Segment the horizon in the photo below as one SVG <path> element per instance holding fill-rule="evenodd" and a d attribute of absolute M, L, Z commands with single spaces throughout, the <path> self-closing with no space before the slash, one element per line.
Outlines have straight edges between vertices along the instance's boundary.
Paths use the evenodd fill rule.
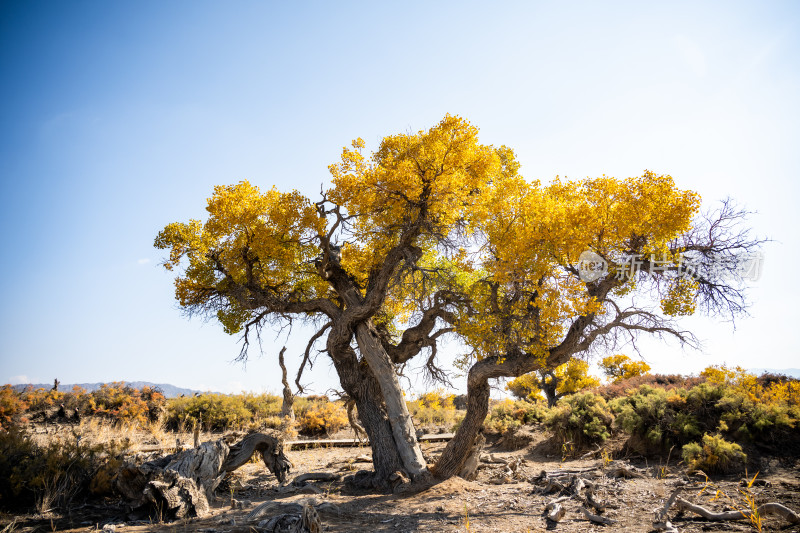
<path fill-rule="evenodd" d="M 447 113 L 462 115 L 480 129 L 481 143 L 508 146 L 516 152 L 522 176 L 547 182 L 558 176 L 637 176 L 646 169 L 673 176 L 678 187 L 699 192 L 706 210 L 728 197 L 755 213 L 747 220 L 755 235 L 773 239 L 764 245 L 760 277 L 748 283 L 751 314 L 732 323 L 695 315 L 678 322 L 703 340 L 703 351 L 684 351 L 675 345 L 641 337 L 638 349 L 655 373 L 693 374 L 719 363 L 747 368 L 796 368 L 800 344 L 793 332 L 793 302 L 800 299 L 800 290 L 791 281 L 799 259 L 800 228 L 792 218 L 800 190 L 800 100 L 800 3 L 676 3 L 671 5 L 508 3 L 498 5 L 409 3 L 401 12 L 389 6 L 315 4 L 314 9 L 246 2 L 223 6 L 211 2 L 114 4 L 90 1 L 72 5 L 5 2 L 0 7 L 0 75 L 3 79 L 0 139 L 3 256 L 0 316 L 0 382 L 109 382 L 120 376 L 148 376 L 148 381 L 201 390 L 268 392 L 281 390 L 277 353 L 285 345 L 291 383 L 312 330 L 298 325 L 289 333 L 264 331 L 263 352 L 255 346 L 246 365 L 234 362 L 241 344 L 213 321 L 185 318 L 174 301 L 173 275 L 158 265 L 165 258 L 152 246 L 157 232 L 170 222 L 201 218 L 214 186 L 248 180 L 261 188 L 296 189 L 314 200 L 330 179 L 327 168 L 353 139 L 361 136 L 372 151 L 383 136 L 430 128 Z M 341 387 L 324 354 L 302 380 L 311 394 Z M 429 387 L 413 369 L 403 387 L 416 393 Z M 451 362 L 463 349 L 453 341 L 443 343 L 438 353 Z M 637 358 L 630 346 L 616 351 Z"/>

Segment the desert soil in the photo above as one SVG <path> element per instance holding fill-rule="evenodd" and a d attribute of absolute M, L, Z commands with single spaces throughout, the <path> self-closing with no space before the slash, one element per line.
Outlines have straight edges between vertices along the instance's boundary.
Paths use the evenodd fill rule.
<path fill-rule="evenodd" d="M 678 483 L 703 483 L 703 476 L 687 476 L 685 468 L 674 460 L 666 467 L 633 458 L 608 464 L 600 457 L 564 461 L 545 445 L 542 434 L 537 440 L 522 450 L 508 451 L 498 445 L 486 447 L 484 454 L 508 461 L 522 459 L 514 476 L 503 479 L 507 468 L 500 463 L 483 465 L 475 482 L 453 477 L 418 493 L 380 494 L 353 490 L 341 481 L 313 482 L 300 492 L 283 489 L 261 463 L 251 462 L 230 475 L 220 488 L 210 516 L 162 524 L 157 516 L 132 518 L 121 503 L 114 500 L 88 503 L 63 514 L 5 517 L 0 520 L 0 531 L 30 532 L 35 531 L 61 531 L 80 532 L 102 530 L 118 533 L 197 531 L 207 533 L 258 532 L 245 518 L 259 504 L 272 501 L 271 513 L 291 511 L 294 504 L 309 502 L 320 507 L 319 512 L 325 532 L 518 532 L 523 533 L 549 530 L 567 533 L 600 531 L 653 532 L 654 510 L 662 507 Z M 566 515 L 559 523 L 549 522 L 544 515 L 545 504 L 558 497 L 559 493 L 541 494 L 544 483 L 535 481 L 542 470 L 550 473 L 595 469 L 584 476 L 596 475 L 597 498 L 615 504 L 603 514 L 615 523 L 607 527 L 590 522 L 578 511 L 579 503 L 574 500 L 565 501 Z M 800 511 L 800 460 L 796 458 L 762 459 L 757 481 L 751 489 L 758 502 L 779 502 L 796 512 Z M 289 478 L 308 472 L 326 472 L 348 474 L 371 466 L 363 461 L 370 453 L 369 447 L 356 448 L 319 448 L 286 452 L 294 466 Z M 681 494 L 684 498 L 714 511 L 729 510 L 744 504 L 740 482 L 742 475 L 711 478 L 711 483 L 702 493 L 696 490 Z M 679 532 L 720 531 L 755 531 L 747 520 L 712 522 L 687 513 L 680 516 L 673 507 L 668 517 Z M 800 524 L 792 525 L 779 516 L 764 517 L 763 531 L 800 531 Z M 629 479 L 604 476 L 620 464 L 629 465 L 643 477 Z M 426 458 L 434 458 L 444 447 L 443 442 L 422 444 Z M 244 508 L 231 509 L 231 500 L 244 503 Z"/>

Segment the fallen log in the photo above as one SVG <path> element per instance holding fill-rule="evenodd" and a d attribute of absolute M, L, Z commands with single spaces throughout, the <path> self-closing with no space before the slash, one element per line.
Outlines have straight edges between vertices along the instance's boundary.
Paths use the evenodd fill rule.
<path fill-rule="evenodd" d="M 611 525 L 615 524 L 615 521 L 599 515 L 593 514 L 584 507 L 582 505 L 579 509 L 584 515 L 587 519 L 595 523 L 603 525 Z"/>
<path fill-rule="evenodd" d="M 677 508 L 682 511 L 687 510 L 699 515 L 707 520 L 718 521 L 749 519 L 750 515 L 745 511 L 736 511 L 714 512 L 707 509 L 701 506 L 693 504 L 681 498 L 676 498 L 676 504 Z M 781 504 L 772 502 L 759 505 L 755 512 L 761 516 L 769 514 L 778 514 L 792 524 L 800 523 L 800 515 L 789 509 Z"/>
<path fill-rule="evenodd" d="M 291 483 L 294 485 L 300 485 L 304 484 L 308 481 L 336 481 L 341 478 L 341 474 L 323 472 L 321 473 L 307 473 L 299 475 L 294 478 Z"/>
<path fill-rule="evenodd" d="M 236 445 L 229 447 L 223 439 L 203 443 L 199 447 L 169 455 L 140 465 L 128 464 L 122 467 L 115 481 L 115 486 L 133 508 L 140 508 L 151 505 L 158 509 L 162 519 L 207 516 L 214 491 L 227 473 L 245 464 L 256 453 L 260 453 L 265 464 L 280 482 L 284 480 L 291 464 L 284 454 L 281 440 L 276 436 L 260 433 L 247 436 Z"/>

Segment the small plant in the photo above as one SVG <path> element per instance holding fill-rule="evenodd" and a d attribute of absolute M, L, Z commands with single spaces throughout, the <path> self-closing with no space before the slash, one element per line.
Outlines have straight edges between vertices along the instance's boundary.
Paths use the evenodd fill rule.
<path fill-rule="evenodd" d="M 613 460 L 610 454 L 607 450 L 603 449 L 602 451 L 601 449 L 601 457 L 603 462 L 603 466 L 604 468 L 608 466 Z"/>

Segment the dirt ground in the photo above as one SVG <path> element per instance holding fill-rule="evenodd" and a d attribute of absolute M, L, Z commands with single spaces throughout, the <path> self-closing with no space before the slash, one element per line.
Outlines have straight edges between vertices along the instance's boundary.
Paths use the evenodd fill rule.
<path fill-rule="evenodd" d="M 265 516 L 294 511 L 306 501 L 317 507 L 325 532 L 508 532 L 523 533 L 549 530 L 567 533 L 600 531 L 653 532 L 654 510 L 661 508 L 679 483 L 702 487 L 706 482 L 702 475 L 688 476 L 683 466 L 673 460 L 668 467 L 632 458 L 612 462 L 599 456 L 564 461 L 545 446 L 541 437 L 523 450 L 508 451 L 497 445 L 485 448 L 484 456 L 499 462 L 482 465 L 474 482 L 455 477 L 417 493 L 383 494 L 354 491 L 341 481 L 311 482 L 300 490 L 280 485 L 261 463 L 251 462 L 228 476 L 218 490 L 211 516 L 165 523 L 156 516 L 133 518 L 121 503 L 113 500 L 83 504 L 62 515 L 2 517 L 0 531 L 51 531 L 178 532 L 231 533 L 259 531 L 255 522 L 247 522 L 246 516 L 262 503 L 273 502 Z M 580 504 L 573 499 L 562 502 L 567 515 L 557 524 L 544 517 L 545 505 L 559 496 L 558 492 L 543 494 L 542 470 L 550 475 L 573 471 L 597 484 L 596 499 L 614 504 L 602 514 L 615 523 L 607 526 L 591 523 L 579 511 Z M 750 490 L 758 503 L 779 502 L 796 512 L 800 511 L 800 459 L 796 458 L 762 459 L 756 482 Z M 371 454 L 368 447 L 356 448 L 318 448 L 286 452 L 294 466 L 289 478 L 308 472 L 352 473 L 372 466 L 364 461 Z M 681 494 L 685 499 L 715 511 L 744 508 L 742 475 L 712 478 L 704 490 L 688 490 Z M 755 531 L 747 520 L 711 522 L 688 512 L 680 516 L 674 507 L 668 517 L 679 532 L 720 531 Z M 800 531 L 800 524 L 792 525 L 777 515 L 764 516 L 763 531 Z M 432 460 L 443 449 L 444 443 L 422 444 L 425 457 Z M 619 465 L 642 477 L 611 477 Z M 502 461 L 516 466 L 512 473 Z M 232 502 L 242 508 L 232 509 Z"/>

